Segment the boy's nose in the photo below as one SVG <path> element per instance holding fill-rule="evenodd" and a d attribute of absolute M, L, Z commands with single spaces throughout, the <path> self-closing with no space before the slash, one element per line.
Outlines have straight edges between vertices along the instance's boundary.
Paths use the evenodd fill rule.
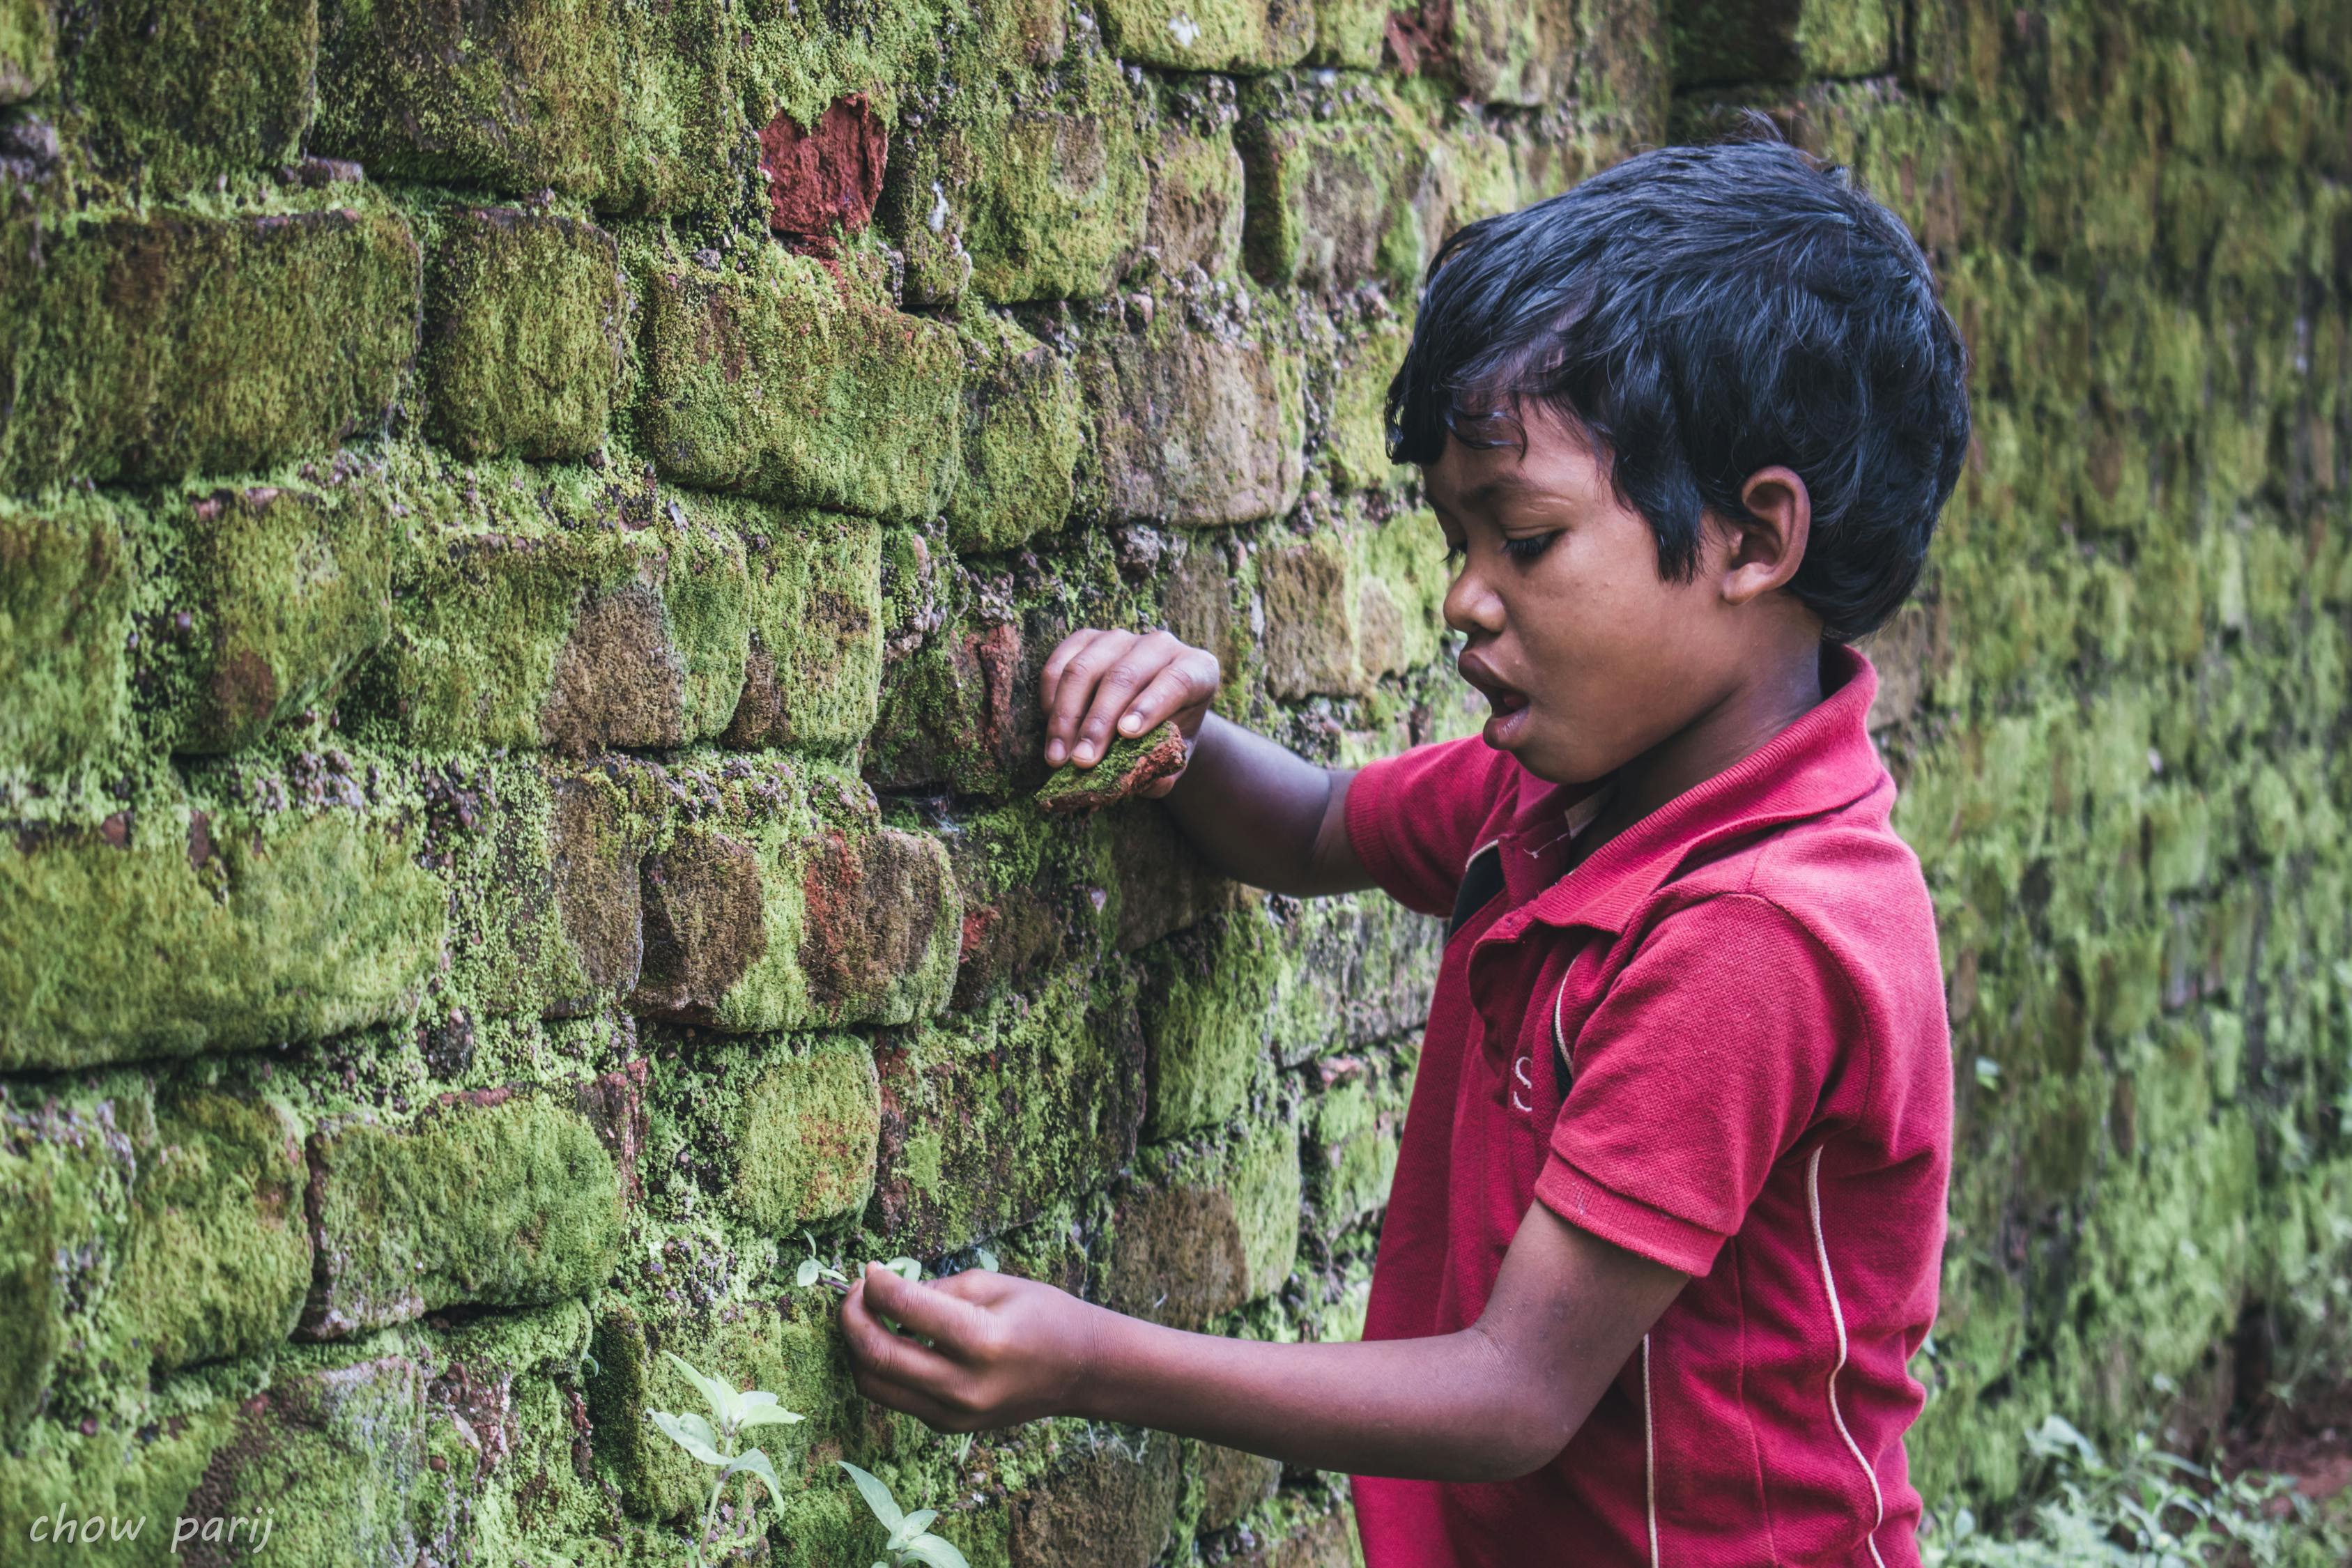
<path fill-rule="evenodd" d="M 1491 635 L 1501 632 L 1505 620 L 1501 601 L 1473 569 L 1465 568 L 1457 575 L 1444 595 L 1442 607 L 1444 620 L 1451 629 L 1465 636 Z"/>

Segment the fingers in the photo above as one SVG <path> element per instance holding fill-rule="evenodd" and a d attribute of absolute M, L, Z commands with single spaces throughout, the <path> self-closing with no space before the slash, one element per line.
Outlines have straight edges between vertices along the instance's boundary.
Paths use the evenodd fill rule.
<path fill-rule="evenodd" d="M 1103 634 L 1097 629 L 1086 628 L 1070 634 L 1055 648 L 1045 663 L 1040 678 L 1042 705 L 1050 716 L 1055 710 L 1056 694 L 1068 664 L 1090 644 Z"/>
<path fill-rule="evenodd" d="M 962 1401 L 967 1373 L 938 1351 L 888 1329 L 877 1312 L 907 1321 L 899 1308 L 868 1297 L 871 1283 L 887 1278 L 905 1291 L 921 1291 L 885 1270 L 872 1270 L 853 1284 L 841 1307 L 841 1323 L 850 1352 L 854 1382 L 863 1397 L 909 1415 L 940 1430 L 973 1430 L 980 1421 Z"/>
<path fill-rule="evenodd" d="M 1129 711 L 1138 695 L 1154 680 L 1158 674 L 1185 650 L 1183 645 L 1165 631 L 1133 639 L 1112 656 L 1095 644 L 1077 663 L 1095 658 L 1100 672 L 1084 718 L 1078 724 L 1071 753 L 1071 760 L 1081 767 L 1090 765 L 1108 750 L 1121 718 Z"/>
<path fill-rule="evenodd" d="M 1097 631 L 1076 635 L 1056 650 L 1055 658 L 1083 637 L 1086 640 L 1066 659 L 1051 691 L 1046 735 L 1046 762 L 1057 767 L 1066 758 L 1088 766 L 1099 751 L 1080 757 L 1083 722 L 1098 699 L 1098 688 L 1107 674 L 1142 640 L 1127 632 Z"/>
<path fill-rule="evenodd" d="M 1169 718 L 1206 704 L 1214 698 L 1221 673 L 1215 658 L 1202 650 L 1180 647 L 1181 655 L 1160 669 L 1128 706 L 1126 713 L 1118 722 L 1118 732 L 1130 737 L 1145 733 Z"/>
<path fill-rule="evenodd" d="M 961 1357 L 982 1337 L 982 1313 L 971 1302 L 932 1285 L 908 1281 L 879 1264 L 869 1263 L 865 1270 L 866 1300 L 871 1310 L 897 1321 L 907 1331 L 929 1340 L 946 1356 Z"/>

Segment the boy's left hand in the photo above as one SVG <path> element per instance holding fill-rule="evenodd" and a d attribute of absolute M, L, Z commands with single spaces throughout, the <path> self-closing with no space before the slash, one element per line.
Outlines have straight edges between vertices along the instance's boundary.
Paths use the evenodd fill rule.
<path fill-rule="evenodd" d="M 990 1430 L 1065 1411 L 1089 1363 L 1095 1321 L 1109 1315 L 1050 1286 L 985 1270 L 972 1270 L 930 1283 L 909 1282 L 878 1264 L 870 1264 L 842 1302 L 841 1316 L 858 1390 L 868 1399 L 919 1417 L 938 1431 Z M 895 1321 L 906 1332 L 894 1332 L 882 1319 Z"/>

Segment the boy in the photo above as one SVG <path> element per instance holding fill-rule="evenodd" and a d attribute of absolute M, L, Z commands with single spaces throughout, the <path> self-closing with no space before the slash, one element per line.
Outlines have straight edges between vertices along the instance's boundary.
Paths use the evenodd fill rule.
<path fill-rule="evenodd" d="M 1064 1413 L 1150 1426 L 1354 1476 L 1358 1518 L 1371 1568 L 1463 1563 L 1916 1564 L 1917 1514 L 1901 1438 L 1922 1404 L 1906 1369 L 1936 1308 L 1950 1134 L 1948 1046 L 1932 910 L 1916 860 L 1887 825 L 1895 791 L 1864 729 L 1875 676 L 1851 647 L 1909 594 L 1969 441 L 1963 351 L 1915 244 L 1884 208 L 1782 144 L 1650 152 L 1534 207 L 1467 227 L 1440 252 L 1387 410 L 1393 454 L 1417 464 L 1455 565 L 1444 612 L 1491 712 L 1482 738 L 1423 747 L 1355 773 L 1318 768 L 1210 714 L 1218 665 L 1163 633 L 1078 632 L 1046 664 L 1047 761 L 1093 762 L 1109 741 L 1177 717 L 1193 749 L 1166 805 L 1208 858 L 1235 875 L 1301 896 L 1374 886 L 1450 922 L 1360 1344 L 1267 1344 L 1178 1333 L 991 1273 L 918 1286 L 870 1269 L 843 1306 L 861 1390 L 951 1431 Z"/>

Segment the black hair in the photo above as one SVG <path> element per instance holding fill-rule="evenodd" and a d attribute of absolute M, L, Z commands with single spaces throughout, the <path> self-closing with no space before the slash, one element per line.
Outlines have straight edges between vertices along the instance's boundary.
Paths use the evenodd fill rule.
<path fill-rule="evenodd" d="M 1970 438 L 1966 353 L 1918 247 L 1897 218 L 1834 169 L 1777 140 L 1648 151 L 1528 208 L 1465 226 L 1433 259 L 1409 350 L 1387 395 L 1388 447 L 1397 462 L 1434 463 L 1449 437 L 1477 447 L 1525 444 L 1516 407 L 1537 401 L 1568 417 L 1605 456 L 1618 497 L 1651 524 L 1664 578 L 1688 580 L 1696 570 L 1703 512 L 1743 518 L 1740 486 L 1758 468 L 1784 464 L 1803 479 L 1811 497 L 1811 543 L 1790 590 L 1822 619 L 1826 639 L 1850 641 L 1882 625 L 1916 586 L 1938 513 L 1954 487 Z"/>

